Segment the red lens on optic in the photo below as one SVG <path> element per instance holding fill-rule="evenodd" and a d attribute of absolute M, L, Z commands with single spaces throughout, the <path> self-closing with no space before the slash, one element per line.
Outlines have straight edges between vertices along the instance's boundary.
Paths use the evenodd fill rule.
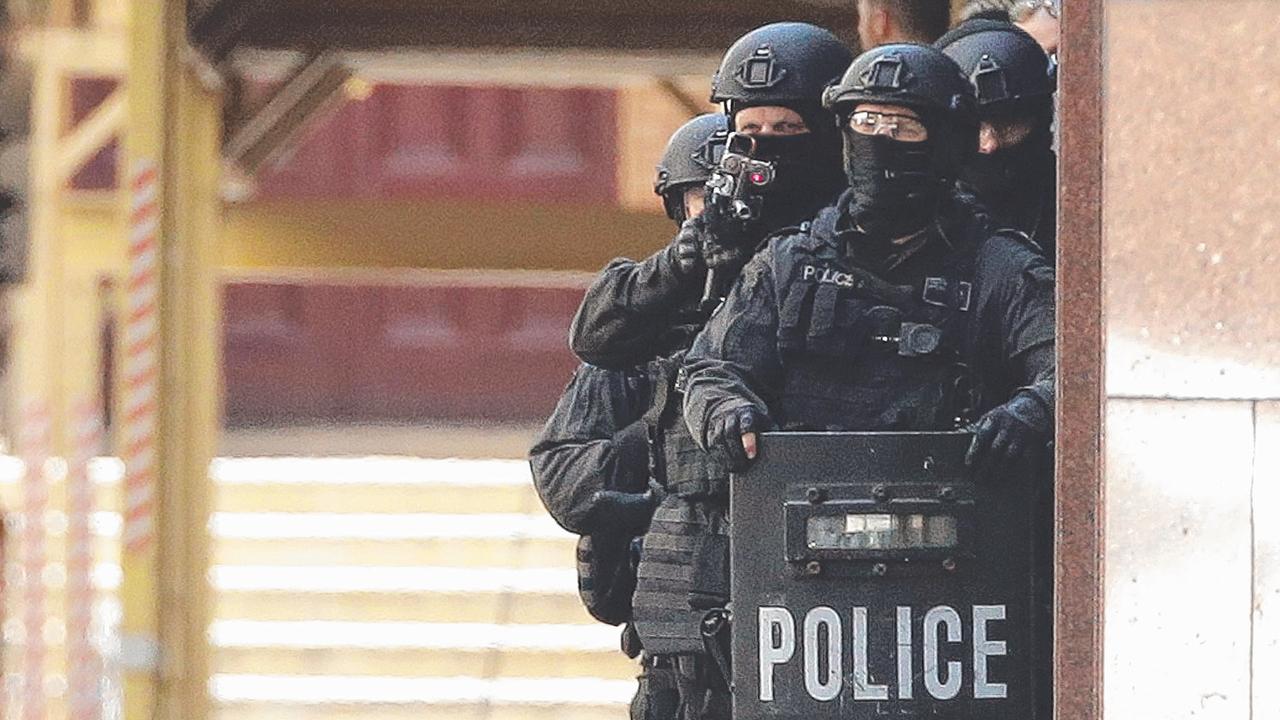
<path fill-rule="evenodd" d="M 758 184 L 763 184 L 765 180 L 764 174 L 759 172 L 751 174 L 750 178 L 753 183 Z"/>

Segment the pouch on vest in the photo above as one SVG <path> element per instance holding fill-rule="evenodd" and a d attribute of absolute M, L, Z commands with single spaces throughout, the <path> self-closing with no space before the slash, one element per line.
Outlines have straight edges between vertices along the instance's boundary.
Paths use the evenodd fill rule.
<path fill-rule="evenodd" d="M 814 323 L 810 326 L 809 355 L 854 361 L 874 353 L 882 354 L 887 350 L 896 350 L 896 339 L 903 322 L 903 312 L 897 308 L 857 299 L 839 300 L 831 312 L 831 320 L 817 314 L 821 307 L 816 301 Z"/>
<path fill-rule="evenodd" d="M 579 594 L 582 601 L 591 616 L 601 622 L 612 625 L 618 625 L 630 620 L 632 615 L 632 598 L 637 582 L 636 573 L 632 562 L 630 538 L 613 536 L 584 536 L 579 537 L 576 552 Z"/>
<path fill-rule="evenodd" d="M 638 632 L 633 622 L 628 622 L 624 626 L 620 639 L 620 648 L 624 655 L 631 659 L 637 658 L 643 650 L 643 644 Z"/>
<path fill-rule="evenodd" d="M 663 469 L 663 485 L 668 492 L 683 497 L 703 497 L 726 494 L 728 485 L 728 472 L 724 464 L 715 457 L 697 446 L 684 423 L 682 416 L 677 415 L 670 420 L 662 430 L 662 446 L 661 455 L 665 465 Z"/>
<path fill-rule="evenodd" d="M 692 563 L 693 567 L 692 582 L 689 594 L 689 603 L 691 608 L 705 610 L 725 607 L 729 600 L 730 577 L 729 572 L 730 547 L 728 535 L 709 534 L 699 537 L 693 553 Z"/>

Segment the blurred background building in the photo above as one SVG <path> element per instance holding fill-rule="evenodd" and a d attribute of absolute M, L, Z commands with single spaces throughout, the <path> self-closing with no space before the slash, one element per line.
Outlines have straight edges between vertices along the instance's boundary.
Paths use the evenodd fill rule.
<path fill-rule="evenodd" d="M 845 2 L 626 3 L 195 0 L 178 13 L 139 0 L 52 0 L 15 5 L 5 127 L 33 147 L 35 174 L 25 193 L 32 227 L 30 262 L 13 262 L 25 283 L 12 290 L 17 347 L 9 364 L 8 444 L 36 473 L 15 462 L 0 484 L 12 515 L 5 634 L 7 718 L 143 716 L 249 718 L 611 718 L 624 716 L 637 669 L 618 652 L 618 630 L 591 622 L 577 600 L 572 538 L 546 518 L 530 486 L 523 453 L 576 365 L 565 340 L 570 318 L 591 275 L 615 255 L 644 256 L 668 241 L 672 229 L 652 191 L 653 168 L 671 131 L 708 104 L 709 78 L 722 50 L 741 33 L 771 20 L 802 19 L 829 26 L 853 41 L 857 18 Z M 161 279 L 158 329 L 159 359 L 133 383 L 149 277 L 126 240 L 157 225 L 164 266 L 185 268 Z M 158 456 L 154 501 L 135 507 L 133 486 L 120 462 L 77 463 L 87 450 L 123 456 L 126 465 Z M 135 509 L 155 520 L 149 549 L 130 550 Z M 153 390 L 182 416 L 148 422 L 146 398 Z M 212 492 L 200 489 L 200 457 L 217 453 Z M 184 355 L 167 351 L 206 330 L 217 335 Z M 176 18 L 187 26 L 176 41 L 156 25 Z M 106 423 L 101 439 L 79 432 L 95 415 Z M 149 187 L 139 159 L 159 165 Z"/>
<path fill-rule="evenodd" d="M 543 515 L 520 458 L 573 368 L 564 333 L 589 275 L 615 255 L 643 256 L 668 240 L 671 228 L 651 191 L 652 167 L 670 131 L 707 105 L 707 81 L 721 50 L 742 32 L 770 20 L 809 19 L 855 41 L 853 0 L 741 0 L 721 3 L 462 0 L 191 0 L 9 0 L 0 107 L 0 184 L 25 200 L 0 246 L 5 313 L 4 439 L 15 456 L 0 461 L 0 497 L 8 514 L 4 580 L 4 718 L 146 717 L 319 720 L 331 718 L 624 718 L 635 668 L 617 652 L 617 631 L 589 621 L 575 597 L 572 538 Z M 1107 4 L 1105 277 L 1108 323 L 1107 709 L 1114 718 L 1270 719 L 1280 702 L 1267 671 L 1280 666 L 1277 410 L 1275 169 L 1280 149 L 1272 139 L 1280 67 L 1272 0 L 1111 0 Z M 142 280 L 126 242 L 148 223 L 157 214 L 169 283 L 158 338 L 185 350 L 152 366 L 170 411 L 147 427 L 143 392 L 126 382 Z M 156 498 L 135 507 L 123 464 L 94 454 L 158 459 Z M 136 161 L 163 145 L 161 189 L 148 190 Z M 138 509 L 156 521 L 152 541 L 124 551 Z M 1194 95 L 1173 91 L 1208 67 Z M 161 19 L 178 17 L 177 33 L 156 31 Z M 134 446 L 135 425 L 158 444 Z"/>

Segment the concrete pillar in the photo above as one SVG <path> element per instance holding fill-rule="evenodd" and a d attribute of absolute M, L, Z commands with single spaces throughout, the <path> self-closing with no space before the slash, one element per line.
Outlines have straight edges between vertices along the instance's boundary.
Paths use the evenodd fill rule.
<path fill-rule="evenodd" d="M 1280 197 L 1273 191 L 1280 153 L 1276 127 L 1280 93 L 1280 41 L 1274 32 L 1278 7 L 1270 0 L 1152 2 L 1113 0 L 1106 5 L 1104 269 L 1107 336 L 1105 715 L 1126 720 L 1258 720 L 1275 717 L 1280 704 L 1274 681 L 1280 674 L 1280 644 L 1275 617 L 1280 611 L 1280 540 L 1277 507 L 1280 371 Z"/>

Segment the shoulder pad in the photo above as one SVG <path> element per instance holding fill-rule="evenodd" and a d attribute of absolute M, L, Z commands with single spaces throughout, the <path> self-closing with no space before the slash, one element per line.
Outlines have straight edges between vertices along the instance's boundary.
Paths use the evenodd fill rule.
<path fill-rule="evenodd" d="M 1011 239 L 1047 257 L 1044 248 L 1027 233 L 1018 229 L 1010 228 L 997 228 L 992 233 L 992 237 L 1003 237 Z"/>
<path fill-rule="evenodd" d="M 782 242 L 804 237 L 809 235 L 810 227 L 810 223 L 806 222 L 795 226 L 790 226 L 778 229 L 768 234 L 760 243 L 756 248 L 756 253 L 772 245 Z"/>
<path fill-rule="evenodd" d="M 788 226 L 775 230 L 770 234 L 772 237 L 785 236 L 809 233 L 812 227 L 812 221 L 805 221 L 797 225 Z"/>

